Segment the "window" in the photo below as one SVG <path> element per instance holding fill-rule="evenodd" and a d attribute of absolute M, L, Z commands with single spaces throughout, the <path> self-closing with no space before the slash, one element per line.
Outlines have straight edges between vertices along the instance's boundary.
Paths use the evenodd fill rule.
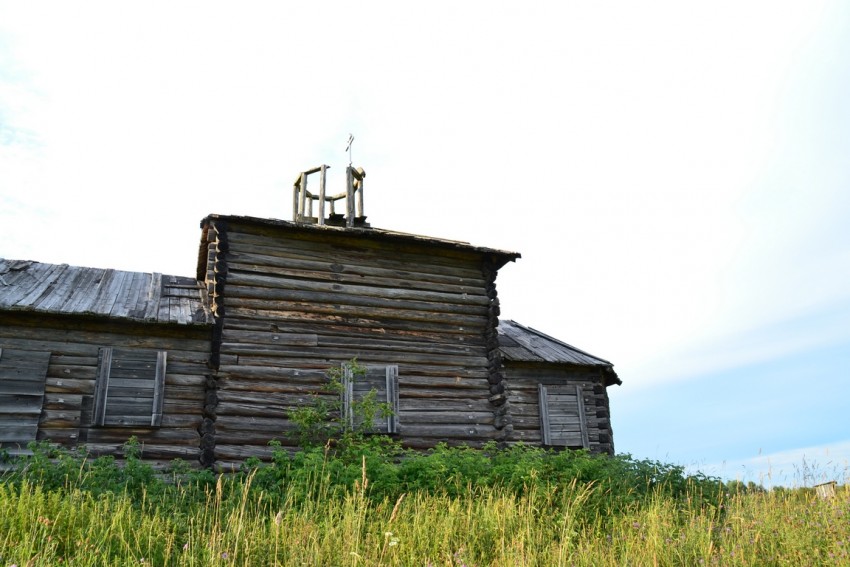
<path fill-rule="evenodd" d="M 363 373 L 355 373 L 350 365 L 343 365 L 342 393 L 343 403 L 343 416 L 351 428 L 362 425 L 363 416 L 358 414 L 354 409 L 355 404 L 364 400 L 374 390 L 375 394 L 374 401 L 378 404 L 386 404 L 384 407 L 390 410 L 389 415 L 379 409 L 375 413 L 372 426 L 370 430 L 375 432 L 393 434 L 398 433 L 399 425 L 398 365 L 380 366 L 366 366 Z"/>
<path fill-rule="evenodd" d="M 589 448 L 589 443 L 585 410 L 581 385 L 548 385 L 538 384 L 541 426 L 544 445 L 580 448 Z"/>
<path fill-rule="evenodd" d="M 161 426 L 166 367 L 166 352 L 136 349 L 123 349 L 107 347 L 100 348 L 92 424 L 100 426 L 157 427 Z"/>
<path fill-rule="evenodd" d="M 45 385 L 50 356 L 50 352 L 17 350 L 0 348 L 0 448 L 25 448 L 29 442 L 35 441 L 44 399 Z"/>

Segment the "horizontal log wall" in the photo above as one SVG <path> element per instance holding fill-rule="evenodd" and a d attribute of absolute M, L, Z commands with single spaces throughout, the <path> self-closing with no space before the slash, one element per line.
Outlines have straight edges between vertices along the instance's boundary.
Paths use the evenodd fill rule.
<path fill-rule="evenodd" d="M 71 447 L 84 444 L 92 453 L 120 455 L 122 446 L 134 434 L 143 446 L 142 459 L 156 463 L 181 458 L 193 463 L 198 461 L 200 436 L 198 430 L 201 423 L 206 383 L 211 372 L 208 366 L 210 348 L 209 329 L 182 327 L 176 330 L 155 325 L 127 325 L 82 321 L 78 318 L 19 316 L 4 314 L 4 321 L 0 328 L 0 347 L 25 351 L 46 351 L 50 353 L 43 404 L 36 439 Z M 99 348 L 107 346 L 167 351 L 163 415 L 160 428 L 142 427 L 90 426 L 98 367 Z"/>
<path fill-rule="evenodd" d="M 207 231 L 214 281 L 208 282 L 210 289 L 224 290 L 216 296 L 217 307 L 224 312 L 219 348 L 215 419 L 215 451 L 219 464 L 230 464 L 251 456 L 268 457 L 271 438 L 291 447 L 295 442 L 288 416 L 293 409 L 309 402 L 327 380 L 325 371 L 355 357 L 363 365 L 399 365 L 399 436 L 406 445 L 423 448 L 443 442 L 477 445 L 496 438 L 495 407 L 487 400 L 491 395 L 488 379 L 488 350 L 485 336 L 491 303 L 481 254 L 408 243 L 386 242 L 332 230 L 325 234 L 228 221 L 215 221 Z"/>
<path fill-rule="evenodd" d="M 515 442 L 520 441 L 535 445 L 542 445 L 542 436 L 538 398 L 538 384 L 579 385 L 582 389 L 591 452 L 614 454 L 614 448 L 607 391 L 602 382 L 603 375 L 600 369 L 596 367 L 530 363 L 505 362 L 505 373 L 513 428 L 508 441 Z"/>

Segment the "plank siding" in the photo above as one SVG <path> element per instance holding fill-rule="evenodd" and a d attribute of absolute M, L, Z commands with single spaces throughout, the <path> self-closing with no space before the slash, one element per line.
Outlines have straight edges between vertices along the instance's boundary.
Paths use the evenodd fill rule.
<path fill-rule="evenodd" d="M 354 358 L 363 366 L 398 366 L 398 436 L 409 446 L 432 446 L 442 441 L 478 445 L 498 437 L 490 389 L 486 332 L 491 324 L 491 294 L 483 268 L 484 255 L 465 246 L 435 246 L 406 239 L 372 238 L 363 232 L 303 230 L 229 218 L 207 220 L 207 262 L 200 261 L 218 309 L 224 313 L 218 347 L 222 363 L 218 367 L 215 416 L 216 458 L 226 462 L 251 456 L 268 457 L 270 438 L 292 446 L 290 411 L 322 389 L 328 369 Z"/>
<path fill-rule="evenodd" d="M 94 454 L 121 454 L 121 446 L 134 434 L 143 446 L 142 459 L 155 463 L 181 457 L 197 464 L 199 449 L 199 433 L 207 379 L 210 346 L 209 327 L 183 327 L 175 333 L 159 326 L 134 324 L 104 323 L 89 319 L 83 320 L 73 316 L 51 318 L 29 313 L 19 313 L 7 317 L 0 329 L 0 347 L 6 352 L 45 353 L 48 358 L 43 388 L 43 400 L 36 415 L 37 431 L 33 438 L 70 447 L 83 444 Z M 146 426 L 92 426 L 99 351 L 105 347 L 114 347 L 128 351 L 167 351 L 168 363 L 165 370 L 160 427 L 151 427 L 151 409 L 146 414 Z M 138 389 L 133 376 L 137 370 L 131 363 L 114 383 L 115 394 L 134 399 Z M 153 406 L 153 391 L 148 388 L 144 395 L 151 398 L 149 408 Z M 0 432 L 12 429 L 9 424 L 0 423 Z M 132 411 L 133 403 L 128 406 L 128 416 Z M 0 395 L 0 408 L 4 402 Z"/>
<path fill-rule="evenodd" d="M 46 377 L 50 353 L 43 351 L 31 351 L 5 348 L 0 340 L 0 449 L 17 453 L 25 450 L 28 443 L 36 440 L 39 418 L 43 405 Z"/>
<path fill-rule="evenodd" d="M 585 366 L 506 362 L 506 374 L 509 385 L 508 394 L 511 410 L 513 429 L 509 438 L 510 442 L 523 442 L 537 445 L 543 443 L 538 385 L 579 387 L 583 397 L 584 417 L 589 449 L 593 452 L 614 454 L 613 435 L 611 427 L 607 392 L 603 384 L 604 371 L 595 367 Z M 559 426 L 568 425 L 563 431 L 578 431 L 579 407 L 574 401 L 574 396 L 559 396 L 550 392 L 548 397 L 559 403 L 559 409 L 573 408 L 569 416 L 549 417 L 555 431 Z M 583 446 L 583 441 L 580 433 L 570 445 Z"/>

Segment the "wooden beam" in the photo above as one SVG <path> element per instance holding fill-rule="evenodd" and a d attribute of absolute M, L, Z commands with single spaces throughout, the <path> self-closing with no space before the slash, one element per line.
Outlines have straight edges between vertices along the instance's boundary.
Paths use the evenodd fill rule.
<path fill-rule="evenodd" d="M 326 186 L 326 171 L 329 166 L 323 165 L 321 167 L 319 201 L 318 224 L 323 227 L 325 223 L 325 208 Z"/>

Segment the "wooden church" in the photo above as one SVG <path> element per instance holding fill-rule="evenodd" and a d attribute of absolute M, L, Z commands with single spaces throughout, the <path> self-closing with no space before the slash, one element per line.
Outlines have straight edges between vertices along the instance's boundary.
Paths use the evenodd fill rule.
<path fill-rule="evenodd" d="M 453 241 L 372 228 L 363 213 L 364 171 L 348 167 L 345 192 L 326 195 L 324 166 L 302 173 L 294 184 L 292 221 L 212 214 L 202 220 L 196 275 L 183 277 L 0 259 L 0 450 L 13 454 L 26 451 L 28 442 L 42 440 L 66 446 L 84 445 L 94 454 L 116 454 L 131 435 L 143 444 L 143 459 L 158 463 L 180 458 L 207 466 L 228 467 L 250 457 L 268 457 L 270 439 L 294 447 L 292 412 L 323 391 L 330 369 L 356 358 L 366 375 L 343 391 L 347 404 L 372 389 L 393 411 L 375 424 L 376 434 L 393 435 L 406 446 L 425 449 L 442 442 L 479 446 L 489 441 L 587 449 L 612 455 L 614 451 L 607 387 L 621 382 L 610 363 L 515 321 L 500 321 L 495 281 L 500 267 L 519 258 L 520 254 Z M 319 173 L 318 190 L 308 190 L 308 177 Z"/>

